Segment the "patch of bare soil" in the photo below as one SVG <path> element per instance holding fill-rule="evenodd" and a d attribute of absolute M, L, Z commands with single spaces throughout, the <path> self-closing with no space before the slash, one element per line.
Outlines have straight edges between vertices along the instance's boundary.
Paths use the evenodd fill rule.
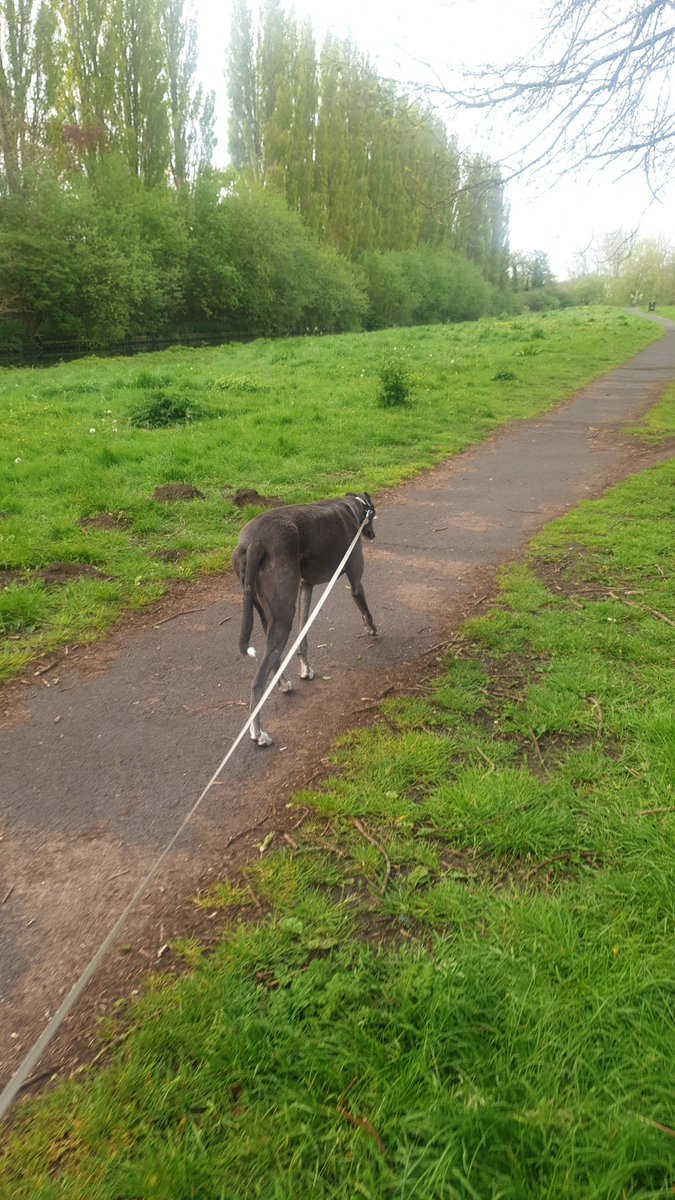
<path fill-rule="evenodd" d="M 270 508 L 279 506 L 284 503 L 281 497 L 275 496 L 263 496 L 254 489 L 239 489 L 231 499 L 233 504 L 240 509 L 250 505 Z"/>
<path fill-rule="evenodd" d="M 169 503 L 178 500 L 184 500 L 188 501 L 197 499 L 206 500 L 206 495 L 193 485 L 181 483 L 161 485 L 155 489 L 152 498 L 158 502 Z"/>
<path fill-rule="evenodd" d="M 89 564 L 74 562 L 57 562 L 35 571 L 35 577 L 50 585 L 66 584 L 74 579 L 87 578 L 109 581 L 113 581 L 115 577 L 104 573 Z"/>
<path fill-rule="evenodd" d="M 131 522 L 125 515 L 121 513 L 101 512 L 91 517 L 87 517 L 80 519 L 79 524 L 82 528 L 96 528 L 108 531 L 112 531 L 120 529 L 128 528 Z"/>
<path fill-rule="evenodd" d="M 86 578 L 108 581 L 113 581 L 115 577 L 104 573 L 89 564 L 76 562 L 57 562 L 34 571 L 4 570 L 0 572 L 0 589 L 8 588 L 11 584 L 19 581 L 27 583 L 37 579 L 50 586 L 56 586 L 66 584 L 75 579 Z"/>
<path fill-rule="evenodd" d="M 171 562 L 177 562 L 189 555 L 189 551 L 185 549 L 161 549 L 150 553 L 150 557 L 158 561 Z"/>

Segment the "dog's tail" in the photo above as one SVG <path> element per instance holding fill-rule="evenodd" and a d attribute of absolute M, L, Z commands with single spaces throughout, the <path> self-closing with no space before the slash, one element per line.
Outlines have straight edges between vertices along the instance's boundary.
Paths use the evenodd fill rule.
<path fill-rule="evenodd" d="M 239 643 L 240 652 L 255 658 L 255 650 L 250 644 L 254 618 L 253 598 L 256 576 L 265 555 L 264 545 L 252 543 L 247 547 L 244 575 L 242 580 L 244 591 L 242 620 Z"/>

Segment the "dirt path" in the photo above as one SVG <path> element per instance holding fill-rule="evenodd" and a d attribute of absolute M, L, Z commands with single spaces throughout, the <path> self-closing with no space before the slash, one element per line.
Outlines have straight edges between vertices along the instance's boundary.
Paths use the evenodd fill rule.
<path fill-rule="evenodd" d="M 177 590 L 152 612 L 127 620 L 102 647 L 74 652 L 30 685 L 15 683 L 2 694 L 0 835 L 0 1085 L 14 1069 L 210 776 L 245 718 L 252 664 L 236 652 L 241 599 L 230 575 Z M 128 989 L 176 931 L 190 927 L 190 898 L 198 887 L 284 820 L 289 792 L 321 772 L 331 740 L 341 731 L 371 717 L 372 701 L 389 688 L 408 684 L 434 663 L 437 648 L 467 613 L 476 612 L 491 588 L 495 569 L 521 554 L 529 538 L 555 515 L 669 453 L 652 454 L 621 430 L 645 414 L 675 375 L 675 323 L 664 321 L 664 338 L 544 417 L 510 426 L 494 438 L 378 500 L 377 541 L 366 546 L 365 591 L 382 636 L 375 641 L 362 637 L 362 624 L 347 591 L 340 584 L 312 631 L 310 650 L 318 678 L 270 701 L 265 720 L 277 743 L 263 751 L 245 741 L 130 923 L 125 947 L 112 952 L 59 1043 L 47 1052 L 45 1066 L 59 1063 L 64 1048 L 105 1004 Z M 261 829 L 231 842 L 263 818 Z"/>

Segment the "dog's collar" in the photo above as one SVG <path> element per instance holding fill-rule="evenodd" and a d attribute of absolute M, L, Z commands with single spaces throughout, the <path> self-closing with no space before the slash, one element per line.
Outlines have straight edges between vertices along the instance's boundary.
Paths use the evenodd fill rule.
<path fill-rule="evenodd" d="M 360 495 L 356 495 L 355 499 L 361 503 L 364 509 L 364 519 L 369 517 L 374 514 L 374 507 L 370 504 Z"/>

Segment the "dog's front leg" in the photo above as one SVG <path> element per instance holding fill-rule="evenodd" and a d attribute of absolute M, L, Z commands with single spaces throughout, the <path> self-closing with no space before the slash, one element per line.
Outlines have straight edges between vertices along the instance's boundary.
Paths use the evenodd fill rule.
<path fill-rule="evenodd" d="M 313 589 L 311 585 L 301 581 L 299 612 L 299 624 L 301 630 L 308 620 L 310 609 Z M 298 654 L 301 663 L 300 678 L 310 681 L 314 679 L 315 673 L 308 663 L 307 655 L 308 647 L 307 636 L 305 635 L 300 644 L 298 650 Z"/>

